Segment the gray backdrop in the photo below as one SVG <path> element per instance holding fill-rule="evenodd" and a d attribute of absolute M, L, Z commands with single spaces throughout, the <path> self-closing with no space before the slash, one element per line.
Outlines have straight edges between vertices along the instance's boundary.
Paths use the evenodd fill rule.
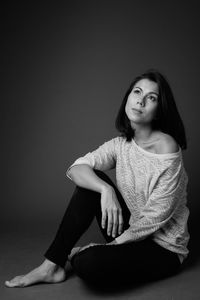
<path fill-rule="evenodd" d="M 25 4 L 9 2 L 4 9 L 3 35 L 1 35 L 3 55 L 1 70 L 3 74 L 2 85 L 2 116 L 1 121 L 2 139 L 2 193 L 0 214 L 1 228 L 19 228 L 20 226 L 40 228 L 52 224 L 56 226 L 60 220 L 75 186 L 65 175 L 67 167 L 77 158 L 117 135 L 114 125 L 115 118 L 125 92 L 133 78 L 150 67 L 158 68 L 168 78 L 174 92 L 179 110 L 185 125 L 188 141 L 188 150 L 184 152 L 185 166 L 189 175 L 188 204 L 191 210 L 190 219 L 191 232 L 195 240 L 195 230 L 200 210 L 198 190 L 199 166 L 199 154 L 200 148 L 198 128 L 199 116 L 199 81 L 200 25 L 197 1 L 65 1 L 65 5 L 48 3 L 36 6 L 32 1 Z M 114 178 L 112 171 L 110 176 Z"/>

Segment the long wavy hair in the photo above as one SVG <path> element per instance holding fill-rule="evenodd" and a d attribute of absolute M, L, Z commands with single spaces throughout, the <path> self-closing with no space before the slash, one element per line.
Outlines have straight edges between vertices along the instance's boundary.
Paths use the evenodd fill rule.
<path fill-rule="evenodd" d="M 183 122 L 178 111 L 176 103 L 171 89 L 167 80 L 161 73 L 154 69 L 149 69 L 143 74 L 138 76 L 133 80 L 128 89 L 124 97 L 117 115 L 115 122 L 116 129 L 121 133 L 121 136 L 125 137 L 129 143 L 134 136 L 134 130 L 131 126 L 130 120 L 128 118 L 125 111 L 125 108 L 128 97 L 136 83 L 142 79 L 148 79 L 158 84 L 159 95 L 158 100 L 158 105 L 155 118 L 152 121 L 152 126 L 153 130 L 159 130 L 163 132 L 172 136 L 176 141 L 180 145 L 181 149 L 187 149 L 187 144 L 185 130 Z"/>

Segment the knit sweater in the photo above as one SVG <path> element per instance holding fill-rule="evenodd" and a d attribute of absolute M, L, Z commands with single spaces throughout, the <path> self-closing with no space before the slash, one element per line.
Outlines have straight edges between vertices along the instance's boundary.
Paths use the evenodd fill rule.
<path fill-rule="evenodd" d="M 139 241 L 151 235 L 154 242 L 171 251 L 177 253 L 181 263 L 187 256 L 189 252 L 187 245 L 190 237 L 188 230 L 187 222 L 189 214 L 189 210 L 186 205 L 187 201 L 187 189 L 188 177 L 184 167 L 181 148 L 175 153 L 160 154 L 149 152 L 138 145 L 133 138 L 130 143 L 123 137 L 116 137 L 103 144 L 95 150 L 86 154 L 86 155 L 77 159 L 67 170 L 66 175 L 71 179 L 68 173 L 70 168 L 75 165 L 82 164 L 88 164 L 93 168 L 103 171 L 116 168 L 116 180 L 117 186 L 124 199 L 127 206 L 131 214 L 129 222 L 130 227 L 115 239 L 118 244 L 132 241 Z"/>

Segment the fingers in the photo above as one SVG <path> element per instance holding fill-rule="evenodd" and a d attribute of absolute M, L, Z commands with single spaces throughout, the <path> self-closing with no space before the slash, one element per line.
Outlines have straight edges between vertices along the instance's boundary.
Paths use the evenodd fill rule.
<path fill-rule="evenodd" d="M 70 255 L 68 255 L 68 260 L 71 261 L 72 257 L 78 253 L 81 249 L 81 247 L 74 247 L 71 251 Z"/>
<path fill-rule="evenodd" d="M 106 224 L 106 219 L 107 221 L 107 233 L 110 237 L 111 233 L 114 238 L 118 235 L 117 234 L 121 235 L 123 228 L 123 220 L 121 208 L 117 209 L 117 208 L 110 210 L 106 212 L 102 215 L 102 228 L 104 228 L 105 230 Z"/>
<path fill-rule="evenodd" d="M 118 221 L 118 212 L 119 211 L 115 210 L 113 212 L 113 222 L 112 233 L 112 237 L 115 238 L 117 233 Z"/>
<path fill-rule="evenodd" d="M 123 230 L 123 221 L 122 212 L 120 209 L 120 212 L 118 216 L 118 223 L 119 221 L 118 228 L 118 233 L 120 236 Z"/>
<path fill-rule="evenodd" d="M 117 208 L 117 210 L 113 212 L 113 224 L 112 237 L 116 237 L 116 236 L 121 234 L 123 229 L 123 222 L 122 211 L 120 207 L 118 210 Z M 118 227 L 118 231 L 117 233 L 117 229 Z"/>
<path fill-rule="evenodd" d="M 111 231 L 112 233 L 113 223 L 113 215 L 112 210 L 109 210 L 108 215 L 108 220 L 107 229 L 107 233 L 110 237 Z"/>
<path fill-rule="evenodd" d="M 112 233 L 112 237 L 115 238 L 116 236 L 117 235 L 122 233 L 123 223 L 122 210 L 117 198 L 117 197 L 113 188 L 111 187 L 112 188 L 105 189 L 102 191 L 101 196 L 101 200 L 102 218 L 101 222 L 102 228 L 106 230 L 106 222 L 107 224 L 107 235 L 111 235 Z"/>
<path fill-rule="evenodd" d="M 105 229 L 106 225 L 107 213 L 108 212 L 104 211 L 102 213 L 102 228 Z"/>

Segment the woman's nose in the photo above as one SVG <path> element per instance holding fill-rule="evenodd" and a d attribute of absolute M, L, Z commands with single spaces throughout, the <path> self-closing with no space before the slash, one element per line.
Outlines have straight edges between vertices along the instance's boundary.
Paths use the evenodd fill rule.
<path fill-rule="evenodd" d="M 137 100 L 137 104 L 138 103 L 143 106 L 144 106 L 144 99 L 145 101 L 144 97 L 141 97 L 141 98 Z"/>

